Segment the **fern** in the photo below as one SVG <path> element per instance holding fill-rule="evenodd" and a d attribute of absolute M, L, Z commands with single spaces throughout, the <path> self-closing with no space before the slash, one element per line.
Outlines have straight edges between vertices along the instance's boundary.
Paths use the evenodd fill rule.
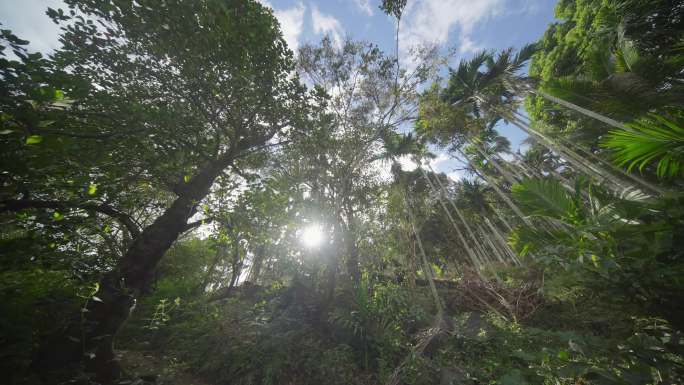
<path fill-rule="evenodd" d="M 641 171 L 648 165 L 657 164 L 656 173 L 660 178 L 680 176 L 684 174 L 684 128 L 679 124 L 660 116 L 650 113 L 647 117 L 625 125 L 632 130 L 624 131 L 614 130 L 610 132 L 602 143 L 603 147 L 613 151 L 616 163 L 630 171 L 636 167 Z"/>

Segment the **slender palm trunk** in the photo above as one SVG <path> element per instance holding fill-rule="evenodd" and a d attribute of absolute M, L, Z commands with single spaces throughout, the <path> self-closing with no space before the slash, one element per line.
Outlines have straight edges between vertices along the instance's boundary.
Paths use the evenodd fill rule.
<path fill-rule="evenodd" d="M 509 257 L 513 262 L 513 263 L 517 265 L 521 265 L 521 263 L 500 232 L 499 229 L 494 226 L 488 218 L 484 217 L 485 224 L 489 227 L 490 231 L 494 234 L 497 240 L 503 249 Z"/>
<path fill-rule="evenodd" d="M 476 170 L 479 176 L 483 178 L 487 182 L 489 186 L 493 188 L 497 194 L 511 209 L 527 226 L 532 226 L 531 222 L 522 212 L 512 200 L 499 188 L 497 184 L 488 177 L 475 163 L 470 161 L 464 153 L 459 150 L 459 151 L 466 161 L 465 163 L 468 164 Z"/>
<path fill-rule="evenodd" d="M 561 143 L 557 144 L 552 140 L 542 133 L 536 130 L 520 119 L 511 114 L 506 113 L 506 118 L 516 126 L 535 139 L 550 151 L 554 152 L 570 163 L 570 165 L 577 170 L 602 182 L 607 181 L 605 171 L 600 169 L 596 169 L 594 165 L 586 163 L 586 162 L 580 155 Z M 615 180 L 610 181 L 615 184 Z"/>
<path fill-rule="evenodd" d="M 512 185 L 518 182 L 519 178 L 513 175 L 506 170 L 501 166 L 491 156 L 487 155 L 485 151 L 474 143 L 472 143 L 477 152 L 487 160 L 491 164 L 492 164 L 497 171 Z"/>
<path fill-rule="evenodd" d="M 410 202 L 407 195 L 405 198 L 407 211 L 413 232 L 415 236 L 422 258 L 425 275 L 429 283 L 434 302 L 437 309 L 439 318 L 443 314 L 444 306 L 437 291 L 433 276 L 434 274 L 430 265 L 428 262 L 426 254 L 418 231 L 416 227 L 416 221 L 410 207 Z"/>
<path fill-rule="evenodd" d="M 620 129 L 627 131 L 633 132 L 634 131 L 624 125 L 624 124 L 617 121 L 594 111 L 589 110 L 567 101 L 549 94 L 540 90 L 531 90 L 530 92 L 542 97 L 548 101 L 561 105 L 571 110 L 579 113 L 588 117 L 598 120 L 611 126 Z"/>
<path fill-rule="evenodd" d="M 500 222 L 503 223 L 506 228 L 509 232 L 512 232 L 513 231 L 513 227 L 508 221 L 505 216 L 499 210 L 495 209 L 494 210 L 494 211 Z"/>
<path fill-rule="evenodd" d="M 471 248 L 468 242 L 465 238 L 461 230 L 448 209 L 442 198 L 444 193 L 438 193 L 435 187 L 425 171 L 419 166 L 424 177 L 427 181 L 429 186 L 433 192 L 437 195 L 440 203 L 443 209 L 455 230 L 459 239 L 472 263 L 474 268 L 479 272 L 480 271 L 479 267 L 482 266 L 482 262 L 478 256 Z"/>
<path fill-rule="evenodd" d="M 635 175 L 630 173 L 610 162 L 605 160 L 588 149 L 578 144 L 561 137 L 559 139 L 565 146 L 572 147 L 579 152 L 583 154 L 587 157 L 603 165 L 607 168 L 604 172 L 612 174 L 607 170 L 612 170 L 630 180 L 637 185 L 645 188 L 655 194 L 663 196 L 662 195 L 666 193 L 660 188 Z M 529 126 L 529 119 L 518 112 L 514 112 L 522 122 Z M 615 183 L 622 188 L 627 188 L 621 184 L 623 183 Z"/>
<path fill-rule="evenodd" d="M 507 264 L 507 262 L 498 248 L 491 242 L 491 238 L 489 237 L 478 223 L 475 223 L 476 231 L 481 238 L 484 239 L 487 245 L 496 259 L 503 264 Z"/>

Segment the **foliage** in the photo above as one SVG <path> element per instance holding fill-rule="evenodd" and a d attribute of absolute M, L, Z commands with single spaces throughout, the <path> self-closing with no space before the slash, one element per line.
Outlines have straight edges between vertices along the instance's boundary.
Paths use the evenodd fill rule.
<path fill-rule="evenodd" d="M 395 18 L 400 19 L 404 9 L 407 3 L 407 0 L 382 0 L 382 4 L 378 7 L 384 12 L 389 15 L 393 15 Z"/>
<path fill-rule="evenodd" d="M 684 129 L 681 123 L 682 112 L 675 114 L 677 120 L 673 121 L 659 115 L 651 114 L 646 117 L 625 125 L 630 130 L 624 131 L 613 130 L 608 134 L 603 143 L 604 147 L 615 152 L 615 161 L 621 166 L 626 166 L 629 172 L 636 166 L 642 172 L 645 167 L 657 162 L 656 173 L 661 178 L 667 177 L 671 178 L 684 175 Z"/>
<path fill-rule="evenodd" d="M 46 11 L 61 28 L 61 47 L 48 57 L 30 51 L 30 44 L 6 30 L 0 31 L 0 268 L 0 370 L 10 383 L 131 383 L 332 384 L 675 384 L 684 381 L 684 308 L 684 224 L 682 119 L 682 3 L 677 0 L 560 0 L 557 6 L 557 20 L 537 43 L 496 52 L 485 50 L 449 69 L 447 79 L 439 78 L 444 62 L 433 48 L 417 49 L 409 69 L 371 42 L 323 40 L 291 52 L 272 11 L 253 0 L 146 1 L 65 0 L 67 8 Z M 612 130 L 535 96 L 527 100 L 530 122 L 521 114 L 522 97 L 540 90 L 625 123 L 626 130 Z M 514 152 L 508 139 L 496 131 L 502 119 L 530 133 L 529 148 Z M 397 19 L 397 36 L 406 1 L 381 1 L 380 9 Z M 431 168 L 451 155 L 457 158 L 460 180 Z M 313 246 L 301 238 L 309 225 L 322 229 L 322 241 Z M 646 181 L 630 172 L 638 167 Z M 116 358 L 123 355 L 122 372 Z"/>

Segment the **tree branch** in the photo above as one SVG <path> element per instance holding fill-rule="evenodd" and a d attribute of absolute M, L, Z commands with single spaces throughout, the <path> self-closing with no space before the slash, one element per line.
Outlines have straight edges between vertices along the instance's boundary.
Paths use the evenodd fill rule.
<path fill-rule="evenodd" d="M 193 222 L 187 223 L 183 231 L 181 232 L 186 232 L 190 230 L 198 227 L 204 224 L 212 222 L 215 218 L 205 218 Z"/>
<path fill-rule="evenodd" d="M 0 201 L 0 212 L 11 212 L 34 208 L 39 209 L 43 208 L 52 209 L 77 209 L 95 211 L 106 215 L 116 219 L 127 228 L 133 238 L 135 238 L 140 235 L 140 230 L 138 226 L 129 215 L 110 206 L 105 204 L 93 203 L 77 202 L 50 200 L 35 200 L 24 199 L 20 200 L 10 200 Z"/>

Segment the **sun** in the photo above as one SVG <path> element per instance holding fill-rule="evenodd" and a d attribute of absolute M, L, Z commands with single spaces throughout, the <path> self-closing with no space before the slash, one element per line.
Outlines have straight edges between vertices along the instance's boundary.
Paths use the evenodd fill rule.
<path fill-rule="evenodd" d="M 320 246 L 324 239 L 324 234 L 320 225 L 316 224 L 311 224 L 303 229 L 300 236 L 302 243 L 308 248 L 314 248 Z"/>

